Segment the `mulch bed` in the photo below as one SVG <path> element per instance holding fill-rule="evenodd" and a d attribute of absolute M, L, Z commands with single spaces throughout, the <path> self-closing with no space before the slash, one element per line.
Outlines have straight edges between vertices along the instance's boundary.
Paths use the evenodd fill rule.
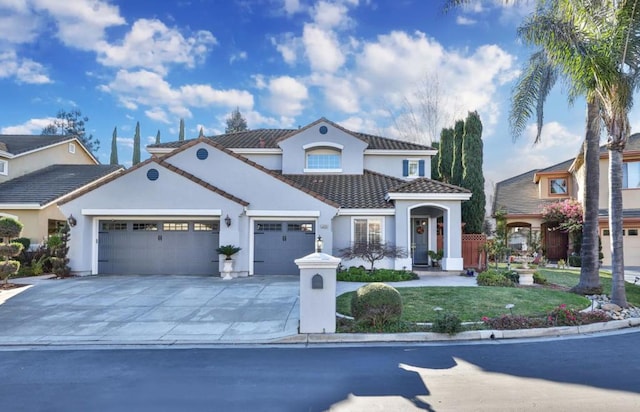
<path fill-rule="evenodd" d="M 0 285 L 0 290 L 9 290 L 24 287 L 28 285 L 22 284 L 17 284 L 9 283 L 5 284 L 3 283 L 1 284 Z"/>

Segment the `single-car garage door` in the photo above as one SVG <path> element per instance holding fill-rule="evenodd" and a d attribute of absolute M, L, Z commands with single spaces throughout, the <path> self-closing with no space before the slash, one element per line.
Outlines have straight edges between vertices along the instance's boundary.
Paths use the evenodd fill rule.
<path fill-rule="evenodd" d="M 289 221 L 255 221 L 254 226 L 254 274 L 261 275 L 294 275 L 299 274 L 298 268 L 293 261 L 314 252 L 315 244 L 315 222 Z"/>
<path fill-rule="evenodd" d="M 200 275 L 219 274 L 217 248 L 219 244 L 219 221 L 99 221 L 98 273 L 103 274 L 189 274 Z"/>

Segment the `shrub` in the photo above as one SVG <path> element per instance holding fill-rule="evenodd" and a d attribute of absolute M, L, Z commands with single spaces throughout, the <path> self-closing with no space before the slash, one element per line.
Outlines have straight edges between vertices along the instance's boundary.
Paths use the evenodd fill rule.
<path fill-rule="evenodd" d="M 360 282 L 391 282 L 404 281 L 418 279 L 418 275 L 412 272 L 387 269 L 379 269 L 369 272 L 363 267 L 351 267 L 346 270 L 339 271 L 337 275 L 337 280 L 341 281 Z"/>
<path fill-rule="evenodd" d="M 351 302 L 351 312 L 356 321 L 376 326 L 392 322 L 398 322 L 402 313 L 403 308 L 401 296 L 396 289 L 388 285 L 381 283 L 371 283 L 361 287 L 353 294 Z"/>
<path fill-rule="evenodd" d="M 519 274 L 515 271 L 504 271 L 506 272 L 502 272 L 502 275 L 506 277 L 508 279 L 514 284 L 518 284 L 519 282 Z"/>
<path fill-rule="evenodd" d="M 460 332 L 462 329 L 462 323 L 459 317 L 454 313 L 439 313 L 434 322 L 433 321 L 432 331 L 438 333 L 446 333 L 450 335 L 453 335 Z"/>
<path fill-rule="evenodd" d="M 568 257 L 568 265 L 572 267 L 581 267 L 581 257 L 577 255 L 572 255 Z"/>
<path fill-rule="evenodd" d="M 504 315 L 494 318 L 483 317 L 482 321 L 489 329 L 504 330 L 527 329 L 533 328 L 544 327 L 545 323 L 543 319 L 537 318 L 531 318 L 519 315 Z"/>
<path fill-rule="evenodd" d="M 2 243 L 3 241 L 18 237 L 22 229 L 23 225 L 15 219 L 4 217 L 0 219 L 0 277 L 7 285 L 9 277 L 10 277 L 18 272 L 20 268 L 20 262 L 9 259 L 20 254 L 23 249 L 23 245 L 17 242 L 11 243 Z"/>
<path fill-rule="evenodd" d="M 535 284 L 546 285 L 548 282 L 546 278 L 544 276 L 537 272 L 534 272 L 533 276 L 533 280 Z"/>
<path fill-rule="evenodd" d="M 234 245 L 228 244 L 230 245 L 223 245 L 217 248 L 216 251 L 218 254 L 225 255 L 225 259 L 227 260 L 231 259 L 231 256 L 237 253 L 241 250 L 241 248 Z"/>
<path fill-rule="evenodd" d="M 477 276 L 477 284 L 480 286 L 488 286 L 509 287 L 514 287 L 514 282 L 509 279 L 503 272 L 499 272 L 494 270 L 488 270 L 481 273 Z"/>
<path fill-rule="evenodd" d="M 599 322 L 604 322 L 610 320 L 609 316 L 606 312 L 598 310 L 587 312 L 581 312 L 576 310 L 568 309 L 564 304 L 559 306 L 543 317 L 528 317 L 517 315 L 505 315 L 495 318 L 491 318 L 483 317 L 482 320 L 486 327 L 490 329 L 502 330 L 521 329 L 562 326 L 573 326 L 589 324 Z"/>

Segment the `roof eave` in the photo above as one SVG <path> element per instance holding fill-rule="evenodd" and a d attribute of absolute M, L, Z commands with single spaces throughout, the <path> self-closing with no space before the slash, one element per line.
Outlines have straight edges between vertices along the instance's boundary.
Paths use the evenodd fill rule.
<path fill-rule="evenodd" d="M 451 200 L 469 200 L 473 194 L 470 193 L 389 193 L 385 196 L 385 200 Z"/>
<path fill-rule="evenodd" d="M 397 150 L 389 149 L 365 149 L 364 154 L 367 155 L 387 155 L 410 156 L 434 156 L 438 153 L 437 150 L 419 150 L 401 149 Z"/>

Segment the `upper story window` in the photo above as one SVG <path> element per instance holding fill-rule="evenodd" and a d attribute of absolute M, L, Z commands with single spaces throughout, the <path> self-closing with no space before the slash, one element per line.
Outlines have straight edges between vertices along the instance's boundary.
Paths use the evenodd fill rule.
<path fill-rule="evenodd" d="M 75 154 L 76 150 L 76 145 L 73 143 L 69 143 L 68 148 L 69 153 L 74 154 Z"/>
<path fill-rule="evenodd" d="M 567 179 L 565 178 L 554 178 L 549 180 L 549 190 L 550 194 L 561 195 L 567 194 L 568 192 L 568 188 Z"/>
<path fill-rule="evenodd" d="M 306 153 L 305 172 L 342 172 L 342 147 L 313 146 L 315 147 L 305 147 Z"/>
<path fill-rule="evenodd" d="M 8 162 L 5 160 L 1 160 L 0 158 L 0 175 L 8 175 Z"/>
<path fill-rule="evenodd" d="M 640 161 L 635 161 L 631 162 L 625 162 L 623 165 L 623 188 L 640 188 Z"/>
<path fill-rule="evenodd" d="M 425 161 L 418 159 L 404 159 L 403 162 L 403 177 L 425 177 Z"/>

